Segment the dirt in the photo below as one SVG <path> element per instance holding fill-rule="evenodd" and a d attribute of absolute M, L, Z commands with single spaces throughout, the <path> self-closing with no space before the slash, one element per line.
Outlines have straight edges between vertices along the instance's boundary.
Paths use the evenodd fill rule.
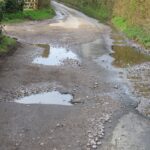
<path fill-rule="evenodd" d="M 148 62 L 149 63 L 145 63 L 138 65 L 136 65 L 132 67 L 128 68 L 127 78 L 128 78 L 131 83 L 132 87 L 132 92 L 133 92 L 135 96 L 136 94 L 137 100 L 138 98 L 140 102 L 137 108 L 137 110 L 143 114 L 144 115 L 150 117 L 150 77 L 149 79 L 150 75 L 150 63 Z"/>
<path fill-rule="evenodd" d="M 1 150 L 60 150 L 84 150 L 101 149 L 120 150 L 124 149 L 129 150 L 136 150 L 140 142 L 144 150 L 149 150 L 149 141 L 144 139 L 148 139 L 150 134 L 149 127 L 150 123 L 148 119 L 140 115 L 136 109 L 138 103 L 131 92 L 128 86 L 128 82 L 125 71 L 120 68 L 116 68 L 111 65 L 113 60 L 109 59 L 112 48 L 111 31 L 110 27 L 104 25 L 93 19 L 88 17 L 77 11 L 60 4 L 52 2 L 57 14 L 55 19 L 36 22 L 27 22 L 14 25 L 10 25 L 6 26 L 7 33 L 11 36 L 17 38 L 21 45 L 13 55 L 6 58 L 0 63 L 0 146 Z M 16 103 L 16 100 L 39 94 L 40 95 L 46 92 L 51 92 L 56 90 L 62 94 L 69 94 L 73 96 L 72 106 L 61 105 L 39 104 L 22 104 Z M 34 63 L 34 59 L 42 57 L 46 59 L 51 53 L 51 46 L 55 48 L 64 48 L 76 55 L 78 59 L 70 58 L 64 60 L 60 63 L 54 65 L 50 64 L 46 65 L 43 63 Z M 139 132 L 134 132 L 133 128 L 129 122 L 133 121 L 135 130 Z M 136 140 L 130 140 L 130 145 L 127 144 L 129 139 L 134 137 Z M 126 133 L 124 138 L 120 138 L 122 132 Z M 113 142 L 119 137 L 119 144 Z M 48 48 L 50 51 L 43 53 Z M 137 145 L 134 147 L 131 145 Z"/>

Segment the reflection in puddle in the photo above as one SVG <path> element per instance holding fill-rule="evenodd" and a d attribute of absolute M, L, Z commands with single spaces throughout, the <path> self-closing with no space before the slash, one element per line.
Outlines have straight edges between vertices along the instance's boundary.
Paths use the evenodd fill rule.
<path fill-rule="evenodd" d="M 105 44 L 103 40 L 104 39 L 99 39 L 93 42 L 87 43 L 82 45 L 80 52 L 80 54 L 82 57 L 89 58 L 96 58 L 106 53 L 107 51 L 106 45 Z"/>
<path fill-rule="evenodd" d="M 112 46 L 112 49 L 114 52 L 112 56 L 116 59 L 115 60 L 113 63 L 115 66 L 120 67 L 127 67 L 129 65 L 141 64 L 141 63 L 150 61 L 150 56 L 144 54 L 139 51 L 138 51 L 134 48 L 127 46 L 118 46 L 114 45 L 116 46 Z"/>
<path fill-rule="evenodd" d="M 57 91 L 53 91 L 51 92 L 45 93 L 33 95 L 25 97 L 15 101 L 15 102 L 23 104 L 46 104 L 61 105 L 73 105 L 70 103 L 73 98 L 73 96 L 69 94 L 61 94 L 61 93 Z"/>
<path fill-rule="evenodd" d="M 33 63 L 38 64 L 46 65 L 50 65 L 54 66 L 55 65 L 59 65 L 63 64 L 63 61 L 67 59 L 70 59 L 79 60 L 76 54 L 71 51 L 70 51 L 65 48 L 59 47 L 55 47 L 48 45 L 41 44 L 37 45 L 45 49 L 42 55 L 43 56 L 38 57 L 34 59 Z"/>
<path fill-rule="evenodd" d="M 50 46 L 46 44 L 37 44 L 37 46 L 42 47 L 44 50 L 42 56 L 44 58 L 48 58 L 50 51 Z"/>

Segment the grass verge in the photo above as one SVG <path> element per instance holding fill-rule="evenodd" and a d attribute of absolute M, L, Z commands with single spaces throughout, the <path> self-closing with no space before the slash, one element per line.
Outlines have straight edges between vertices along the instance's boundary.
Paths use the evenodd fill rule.
<path fill-rule="evenodd" d="M 107 9 L 108 8 L 103 7 L 103 8 L 96 7 L 92 6 L 94 7 L 90 6 L 82 6 L 78 9 L 80 9 L 80 11 L 84 12 L 86 14 L 91 17 L 95 18 L 99 20 L 101 20 L 101 22 L 105 22 L 109 19 L 110 13 Z"/>
<path fill-rule="evenodd" d="M 27 10 L 22 11 L 24 12 L 10 13 L 12 14 L 8 13 L 4 14 L 4 20 L 3 18 L 2 23 L 15 23 L 22 22 L 26 20 L 42 20 L 52 18 L 55 14 L 54 10 L 51 8 L 47 8 L 49 9 L 31 10 L 33 9 Z"/>
<path fill-rule="evenodd" d="M 12 48 L 16 48 L 15 47 L 17 43 L 16 40 L 7 36 L 2 35 L 4 36 L 0 39 L 2 39 L 0 45 L 0 56 L 3 56 L 9 53 Z"/>
<path fill-rule="evenodd" d="M 145 30 L 141 27 L 132 25 L 128 25 L 128 23 L 124 18 L 120 17 L 115 17 L 112 19 L 112 23 L 123 32 L 131 39 L 132 39 L 138 42 L 147 48 L 150 48 L 150 32 Z"/>

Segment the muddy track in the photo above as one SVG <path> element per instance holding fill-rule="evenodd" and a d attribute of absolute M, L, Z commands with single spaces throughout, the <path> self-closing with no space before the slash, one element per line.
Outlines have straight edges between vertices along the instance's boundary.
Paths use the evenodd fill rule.
<path fill-rule="evenodd" d="M 51 150 L 90 150 L 94 149 L 105 150 L 149 150 L 150 147 L 148 139 L 150 139 L 150 121 L 138 113 L 135 109 L 138 102 L 133 98 L 128 85 L 125 72 L 121 69 L 116 68 L 111 65 L 113 59 L 110 55 L 112 43 L 110 27 L 99 23 L 95 20 L 86 16 L 79 12 L 56 2 L 52 2 L 57 15 L 51 20 L 36 22 L 27 22 L 19 24 L 6 26 L 7 33 L 11 36 L 17 38 L 21 45 L 15 53 L 1 62 L 0 67 L 0 146 L 0 150 Z M 66 106 L 63 101 L 59 104 L 52 105 L 48 100 L 54 101 L 55 96 L 49 97 L 44 103 L 42 98 L 38 98 L 34 96 L 38 94 L 46 99 L 43 93 L 50 93 L 55 91 L 60 93 L 59 94 L 72 96 L 71 101 L 71 106 Z M 31 101 L 31 99 L 25 103 L 23 98 L 33 96 Z M 34 100 L 34 105 L 30 102 Z"/>

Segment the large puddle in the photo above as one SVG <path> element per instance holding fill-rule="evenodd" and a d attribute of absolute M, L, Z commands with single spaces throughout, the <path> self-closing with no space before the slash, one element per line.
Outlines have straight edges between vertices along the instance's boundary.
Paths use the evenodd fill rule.
<path fill-rule="evenodd" d="M 34 63 L 36 64 L 49 65 L 53 66 L 58 65 L 62 65 L 64 60 L 69 59 L 78 60 L 79 62 L 79 60 L 76 54 L 69 50 L 65 48 L 61 47 L 56 47 L 48 45 L 42 44 L 37 45 L 39 46 L 43 48 L 44 48 L 44 50 L 42 56 L 40 56 L 34 59 L 33 62 Z"/>
<path fill-rule="evenodd" d="M 144 54 L 136 49 L 132 47 L 126 46 L 121 46 L 115 45 L 111 47 L 113 48 L 111 49 L 115 52 L 112 55 L 115 59 L 113 63 L 115 66 L 120 67 L 126 67 L 132 65 L 139 64 L 150 61 L 150 56 Z"/>
<path fill-rule="evenodd" d="M 59 105 L 65 105 L 70 106 L 71 104 L 72 106 L 71 101 L 73 98 L 73 96 L 69 94 L 61 94 L 61 93 L 57 91 L 53 91 L 51 92 L 45 93 L 32 95 L 30 96 L 25 97 L 15 101 L 15 102 L 23 104 L 44 104 Z"/>

